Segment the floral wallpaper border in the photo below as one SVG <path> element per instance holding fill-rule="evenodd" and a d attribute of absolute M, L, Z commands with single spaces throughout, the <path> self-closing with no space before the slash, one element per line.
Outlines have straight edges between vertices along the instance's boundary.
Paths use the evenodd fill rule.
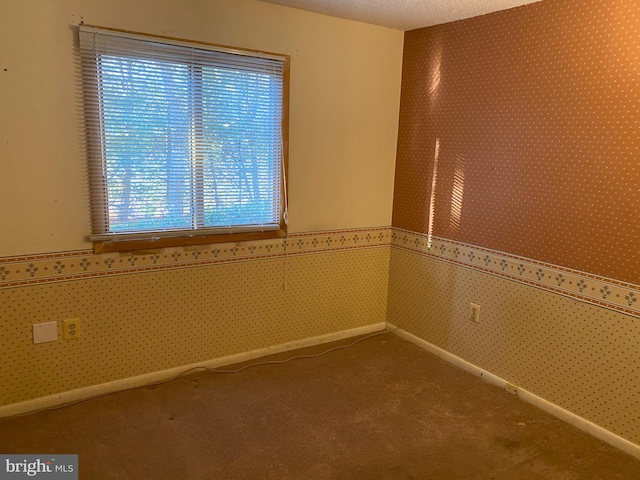
<path fill-rule="evenodd" d="M 381 227 L 292 234 L 283 239 L 254 241 L 159 249 L 155 251 L 95 254 L 91 250 L 65 252 L 37 255 L 0 258 L 0 289 L 26 286 L 45 283 L 69 281 L 103 276 L 141 273 L 159 270 L 196 267 L 224 263 L 348 250 L 390 246 L 391 227 Z"/>
<path fill-rule="evenodd" d="M 401 229 L 393 228 L 391 239 L 392 246 L 505 278 L 627 314 L 640 317 L 640 286 L 567 268 L 472 245 Z"/>
<path fill-rule="evenodd" d="M 112 275 L 123 275 L 170 269 L 188 268 L 225 263 L 368 248 L 391 246 L 481 271 L 638 317 L 640 317 L 640 286 L 485 248 L 397 228 L 381 227 L 291 234 L 284 239 L 170 248 L 142 252 L 95 254 L 90 250 L 15 257 L 0 258 L 0 289 L 19 287 L 45 283 L 70 281 Z"/>

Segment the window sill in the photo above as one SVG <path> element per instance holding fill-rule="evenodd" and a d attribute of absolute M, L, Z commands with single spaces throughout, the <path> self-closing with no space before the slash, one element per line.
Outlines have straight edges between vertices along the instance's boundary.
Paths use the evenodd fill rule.
<path fill-rule="evenodd" d="M 120 252 L 142 250 L 152 250 L 170 247 L 190 246 L 232 242 L 285 238 L 287 234 L 286 230 L 282 228 L 279 230 L 260 232 L 189 236 L 162 238 L 151 240 L 98 241 L 93 242 L 93 251 L 97 254 L 115 252 Z"/>

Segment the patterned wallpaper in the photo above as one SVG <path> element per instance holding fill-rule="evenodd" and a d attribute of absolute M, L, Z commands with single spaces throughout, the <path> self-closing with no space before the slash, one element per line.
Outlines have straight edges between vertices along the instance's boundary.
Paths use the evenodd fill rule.
<path fill-rule="evenodd" d="M 637 284 L 640 280 L 640 11 L 636 0 L 547 0 L 537 3 L 484 16 L 406 33 L 393 219 L 393 226 Z"/>
<path fill-rule="evenodd" d="M 373 324 L 385 321 L 388 283 L 390 228 L 383 227 L 290 235 L 287 239 L 210 245 L 191 249 L 164 249 L 132 256 L 115 254 L 95 255 L 87 250 L 29 257 L 0 258 L 0 394 L 0 406 L 135 376 Z M 32 323 L 57 321 L 58 341 L 39 344 L 32 343 Z M 81 318 L 82 332 L 80 338 L 70 341 L 62 339 L 62 319 Z"/>
<path fill-rule="evenodd" d="M 640 322 L 633 316 L 560 295 L 548 288 L 530 288 L 528 281 L 517 280 L 521 273 L 499 275 L 485 268 L 484 253 L 471 263 L 468 257 L 443 261 L 440 241 L 433 242 L 437 253 L 432 254 L 401 247 L 405 233 L 399 232 L 391 251 L 387 321 L 465 360 L 588 420 L 636 444 L 640 444 L 640 403 L 637 398 L 640 374 Z M 469 302 L 481 305 L 479 325 L 470 319 Z M 570 291 L 569 278 L 564 283 Z M 544 478 L 554 478 L 552 473 Z M 460 252 L 467 249 L 460 245 Z"/>
<path fill-rule="evenodd" d="M 88 251 L 74 251 L 28 256 L 0 258 L 0 289 L 47 283 L 52 283 L 116 275 L 121 275 L 199 267 L 226 263 L 283 257 L 385 246 L 389 244 L 391 229 L 387 227 L 380 228 L 327 231 L 293 234 L 284 239 L 261 240 L 182 247 L 162 248 L 157 250 L 98 254 Z"/>
<path fill-rule="evenodd" d="M 437 237 L 399 229 L 394 229 L 391 236 L 391 245 L 396 248 L 478 271 L 574 299 L 640 318 L 640 286 L 563 267 L 472 245 L 465 244 Z"/>

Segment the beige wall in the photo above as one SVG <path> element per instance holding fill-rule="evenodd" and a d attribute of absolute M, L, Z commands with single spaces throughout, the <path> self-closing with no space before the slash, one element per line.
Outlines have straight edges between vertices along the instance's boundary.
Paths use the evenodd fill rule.
<path fill-rule="evenodd" d="M 247 0 L 5 0 L 0 3 L 0 341 L 0 405 L 311 337 L 378 323 L 385 321 L 393 179 L 400 89 L 403 32 Z M 73 29 L 79 22 L 287 54 L 291 56 L 289 181 L 290 235 L 287 239 L 171 249 L 150 253 L 94 255 L 85 239 L 89 226 L 81 111 Z M 82 319 L 82 338 L 33 345 L 32 323 L 57 321 L 59 337 L 64 318 Z"/>
<path fill-rule="evenodd" d="M 518 281 L 486 273 L 482 262 L 471 268 L 461 262 L 443 260 L 434 255 L 393 247 L 391 251 L 387 318 L 388 322 L 511 383 L 584 418 L 629 441 L 640 444 L 640 405 L 637 400 L 640 350 L 640 322 L 635 317 L 554 293 L 551 289 L 535 288 Z M 481 305 L 479 325 L 470 320 L 469 302 Z M 500 258 L 496 251 L 491 259 Z M 454 247 L 445 241 L 447 248 Z"/>
<path fill-rule="evenodd" d="M 73 43 L 73 26 L 84 23 L 287 54 L 291 55 L 290 140 L 290 233 L 390 225 L 403 41 L 403 32 L 247 0 L 149 0 L 145 1 L 51 0 L 4 0 L 0 5 L 0 186 L 0 257 L 90 248 L 86 241 L 89 225 L 81 110 Z"/>
<path fill-rule="evenodd" d="M 181 253 L 175 260 L 168 253 L 152 259 L 150 255 L 119 258 L 109 267 L 100 262 L 100 256 L 80 256 L 60 255 L 54 260 L 34 261 L 39 275 L 46 270 L 55 276 L 53 264 L 60 262 L 66 273 L 79 272 L 75 281 L 51 279 L 24 287 L 0 289 L 0 406 L 72 390 L 255 350 L 303 339 L 385 322 L 389 260 L 389 228 L 336 236 L 297 236 L 284 256 L 282 242 L 259 241 L 252 244 L 255 250 L 241 247 L 234 251 L 228 243 Z M 33 345 L 32 324 L 57 320 L 59 341 Z M 78 317 L 82 322 L 81 337 L 73 340 L 62 340 L 61 319 Z M 368 243 L 364 237 L 368 234 L 377 238 Z M 89 263 L 86 273 L 78 264 Z"/>

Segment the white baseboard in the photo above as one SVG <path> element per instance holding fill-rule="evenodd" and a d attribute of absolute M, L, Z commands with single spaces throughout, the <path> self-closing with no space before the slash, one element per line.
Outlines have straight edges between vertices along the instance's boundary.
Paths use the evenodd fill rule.
<path fill-rule="evenodd" d="M 514 386 L 519 397 L 544 411 L 629 454 L 640 459 L 640 446 L 621 437 L 601 427 L 522 388 Z M 487 371 L 418 337 L 392 325 L 387 322 L 387 329 L 416 345 L 433 354 L 473 374 L 481 377 L 488 382 L 504 389 L 510 382 Z"/>
<path fill-rule="evenodd" d="M 188 365 L 177 367 L 82 388 L 12 404 L 0 406 L 0 418 L 24 414 L 44 409 L 54 408 L 73 403 L 121 391 L 150 385 L 174 378 L 182 373 L 195 368 L 218 368 L 251 360 L 274 354 L 321 344 L 384 330 L 387 325 L 383 322 L 376 324 L 313 337 L 242 353 Z"/>

